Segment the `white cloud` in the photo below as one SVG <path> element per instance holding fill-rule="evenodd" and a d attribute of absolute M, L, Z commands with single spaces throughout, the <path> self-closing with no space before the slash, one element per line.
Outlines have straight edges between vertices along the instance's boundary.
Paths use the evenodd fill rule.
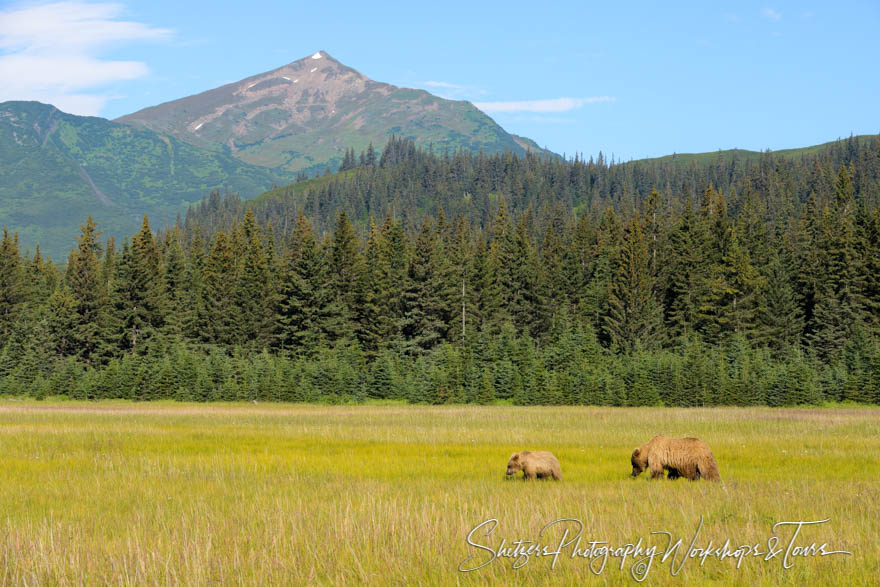
<path fill-rule="evenodd" d="M 554 124 L 570 124 L 578 122 L 575 118 L 568 117 L 552 116 L 534 114 L 532 115 L 516 115 L 509 119 L 512 122 L 518 123 L 519 122 L 547 123 Z"/>
<path fill-rule="evenodd" d="M 762 9 L 761 14 L 766 18 L 773 21 L 780 21 L 782 17 L 782 14 L 771 8 L 767 7 L 767 8 Z"/>
<path fill-rule="evenodd" d="M 0 89 L 0 100 L 36 100 L 51 103 L 68 112 L 87 115 L 97 115 L 111 96 L 96 90 L 110 83 L 142 77 L 150 71 L 145 63 L 137 61 L 117 61 L 102 59 L 99 54 L 107 48 L 137 41 L 165 40 L 170 34 L 170 30 L 153 28 L 145 24 L 117 19 L 123 11 L 122 5 L 106 3 L 60 2 L 40 5 L 26 5 L 0 11 Z"/>
<path fill-rule="evenodd" d="M 479 96 L 485 95 L 486 91 L 477 87 L 447 82 L 441 81 L 425 81 L 420 84 L 427 88 L 434 94 L 447 99 L 458 100 L 472 98 Z"/>
<path fill-rule="evenodd" d="M 535 112 L 545 113 L 554 112 L 565 112 L 577 109 L 587 104 L 607 102 L 614 102 L 615 98 L 607 96 L 597 96 L 599 97 L 577 98 L 562 97 L 550 99 L 523 101 L 474 102 L 474 106 L 488 113 Z"/>
<path fill-rule="evenodd" d="M 447 82 L 439 81 L 426 81 L 423 85 L 430 87 L 446 89 L 464 89 L 465 86 L 460 85 Z"/>

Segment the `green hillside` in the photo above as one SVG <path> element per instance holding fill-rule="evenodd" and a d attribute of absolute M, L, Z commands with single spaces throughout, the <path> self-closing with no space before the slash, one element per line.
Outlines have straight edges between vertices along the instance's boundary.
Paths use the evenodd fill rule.
<path fill-rule="evenodd" d="M 757 161 L 765 153 L 761 151 L 753 151 L 741 149 L 730 149 L 711 152 L 697 153 L 678 153 L 655 158 L 643 159 L 639 161 L 664 162 L 671 162 L 686 165 L 690 163 L 709 164 L 719 160 L 726 161 L 736 160 L 747 161 Z M 840 139 L 813 146 L 772 151 L 773 155 L 786 159 L 797 159 L 807 156 L 813 156 L 824 152 L 842 142 Z M 877 136 L 875 135 L 861 135 L 850 138 L 859 145 L 865 145 Z"/>
<path fill-rule="evenodd" d="M 144 214 L 148 214 L 155 225 L 173 220 L 178 213 L 214 189 L 225 189 L 250 197 L 293 179 L 289 174 L 247 164 L 227 154 L 203 149 L 167 136 L 94 117 L 83 117 L 66 114 L 52 106 L 36 102 L 5 102 L 0 105 L 0 165 L 3 171 L 0 181 L 0 225 L 18 232 L 22 245 L 32 250 L 38 242 L 43 252 L 62 262 L 74 244 L 79 227 L 88 215 L 94 216 L 105 236 L 123 237 L 135 232 Z"/>

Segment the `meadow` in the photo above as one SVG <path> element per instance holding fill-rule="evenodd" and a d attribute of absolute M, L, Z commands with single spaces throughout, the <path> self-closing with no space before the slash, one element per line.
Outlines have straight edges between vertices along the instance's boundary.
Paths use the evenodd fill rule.
<path fill-rule="evenodd" d="M 645 584 L 875 585 L 880 568 L 880 410 L 873 408 L 722 408 L 700 409 L 381 405 L 349 406 L 29 401 L 3 400 L 0 413 L 0 584 L 438 584 L 636 584 L 633 573 L 647 572 Z M 630 477 L 629 455 L 635 447 L 657 434 L 700 437 L 711 444 L 724 482 L 653 481 Z M 660 550 L 649 569 L 610 555 L 601 571 L 601 558 L 572 557 L 574 546 L 565 547 L 554 564 L 551 556 L 489 559 L 502 541 L 533 540 L 556 546 L 575 522 L 560 522 L 539 535 L 545 524 L 570 517 L 583 523 L 581 553 L 592 539 L 620 546 L 639 541 Z M 522 449 L 551 450 L 564 468 L 562 482 L 521 482 L 503 476 L 509 454 Z M 785 556 L 794 527 L 772 528 L 778 521 L 828 521 L 802 528 L 794 543 L 852 552 L 825 556 Z M 682 560 L 688 548 L 718 547 L 728 538 L 731 552 L 743 544 L 757 545 L 763 556 Z M 660 561 L 667 540 L 660 530 L 683 540 L 674 560 Z M 475 532 L 470 546 L 465 539 L 476 525 L 496 518 L 494 533 Z M 774 535 L 782 552 L 765 560 Z M 471 573 L 458 570 L 485 564 Z"/>

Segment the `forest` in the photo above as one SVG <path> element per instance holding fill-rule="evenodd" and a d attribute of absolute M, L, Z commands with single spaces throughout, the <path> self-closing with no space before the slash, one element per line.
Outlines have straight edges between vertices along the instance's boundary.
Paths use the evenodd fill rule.
<path fill-rule="evenodd" d="M 322 402 L 334 403 L 393 400 L 421 403 L 585 404 L 618 406 L 797 405 L 844 401 L 880 404 L 880 136 L 844 140 L 794 155 L 725 153 L 629 162 L 558 158 L 421 151 L 406 139 L 392 138 L 380 153 L 346 151 L 340 172 L 301 180 L 249 201 L 215 191 L 171 226 L 152 227 L 146 217 L 139 232 L 121 243 L 104 238 L 92 218 L 85 220 L 75 247 L 62 266 L 20 248 L 16 235 L 4 229 L 0 259 L 0 395 L 39 397 Z"/>

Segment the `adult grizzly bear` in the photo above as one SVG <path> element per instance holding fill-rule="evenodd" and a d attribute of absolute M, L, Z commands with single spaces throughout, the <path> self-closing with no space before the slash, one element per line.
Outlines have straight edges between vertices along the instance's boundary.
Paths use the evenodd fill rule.
<path fill-rule="evenodd" d="M 673 480 L 681 476 L 695 481 L 701 478 L 712 481 L 720 481 L 720 476 L 717 465 L 711 450 L 706 443 L 696 438 L 668 438 L 661 435 L 657 435 L 649 441 L 633 451 L 631 459 L 632 467 L 632 476 L 636 477 L 647 469 L 651 470 L 651 479 L 662 477 L 665 469 L 669 472 L 668 479 Z"/>
<path fill-rule="evenodd" d="M 526 480 L 538 478 L 541 479 L 551 477 L 555 480 L 562 480 L 561 467 L 555 456 L 549 452 L 543 451 L 524 451 L 515 453 L 511 456 L 507 465 L 506 475 L 512 475 L 519 471 L 524 471 L 523 479 Z"/>

